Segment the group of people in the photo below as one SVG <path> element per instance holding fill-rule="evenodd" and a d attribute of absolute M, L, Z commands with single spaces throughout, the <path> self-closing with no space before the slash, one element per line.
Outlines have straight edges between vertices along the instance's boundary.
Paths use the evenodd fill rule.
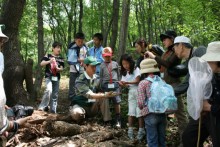
<path fill-rule="evenodd" d="M 214 146 L 218 146 L 219 121 L 220 107 L 218 98 L 218 76 L 214 76 L 214 87 L 213 91 L 215 100 L 210 99 L 209 101 L 204 101 L 204 111 L 206 111 L 206 117 L 202 117 L 202 126 L 205 130 L 201 127 L 199 144 L 197 142 L 198 130 L 197 126 L 199 125 L 198 120 L 188 119 L 183 101 L 190 83 L 189 81 L 190 75 L 188 71 L 188 63 L 192 57 L 200 57 L 209 63 L 214 73 L 219 73 L 219 62 L 220 58 L 209 57 L 220 55 L 220 46 L 219 42 L 214 42 L 209 44 L 207 54 L 205 47 L 201 46 L 196 49 L 194 49 L 189 38 L 182 36 L 177 36 L 175 31 L 169 30 L 159 36 L 166 50 L 157 45 L 150 45 L 143 39 L 137 40 L 135 44 L 136 50 L 140 55 L 136 62 L 130 54 L 121 55 L 119 64 L 112 60 L 113 50 L 109 47 L 102 48 L 103 35 L 99 33 L 94 34 L 93 39 L 94 46 L 88 49 L 84 42 L 85 37 L 83 33 L 77 33 L 73 42 L 68 46 L 67 61 L 70 66 L 69 95 L 69 99 L 71 102 L 70 111 L 72 118 L 79 122 L 83 120 L 87 117 L 94 117 L 100 110 L 105 124 L 111 124 L 112 118 L 110 108 L 110 102 L 112 102 L 114 107 L 115 123 L 115 127 L 121 127 L 121 114 L 120 109 L 121 95 L 120 88 L 125 87 L 129 88 L 128 97 L 128 137 L 132 140 L 136 138 L 141 141 L 146 134 L 146 141 L 150 147 L 165 146 L 165 140 L 167 116 L 165 113 L 160 114 L 154 113 L 150 113 L 146 104 L 146 100 L 152 96 L 150 90 L 152 82 L 145 79 L 160 76 L 165 82 L 173 87 L 177 99 L 178 109 L 175 113 L 178 124 L 178 130 L 182 146 L 191 146 L 202 145 L 207 136 L 211 135 Z M 60 74 L 64 67 L 64 63 L 63 58 L 59 56 L 61 47 L 61 43 L 55 42 L 52 49 L 53 54 L 47 54 L 42 60 L 41 65 L 46 66 L 45 75 L 47 88 L 44 94 L 43 99 L 39 107 L 40 110 L 48 110 L 48 105 L 50 105 L 50 112 L 56 113 Z M 133 129 L 135 118 L 138 118 L 138 132 L 135 138 Z M 185 78 L 181 81 L 181 77 Z M 209 58 L 205 58 L 207 55 Z"/>
<path fill-rule="evenodd" d="M 149 147 L 166 147 L 165 133 L 166 135 L 167 113 L 150 113 L 146 103 L 151 97 L 151 86 L 153 82 L 147 79 L 158 76 L 173 87 L 174 92 L 177 99 L 178 108 L 175 114 L 178 124 L 178 130 L 180 137 L 181 145 L 186 146 L 202 146 L 207 137 L 211 136 L 212 142 L 214 147 L 220 146 L 220 87 L 219 82 L 220 64 L 220 41 L 212 42 L 207 46 L 207 52 L 205 47 L 201 46 L 196 49 L 194 49 L 189 38 L 184 36 L 178 36 L 174 30 L 169 30 L 159 36 L 166 50 L 157 45 L 150 45 L 142 38 L 136 41 L 135 46 L 137 51 L 141 56 L 135 61 L 131 55 L 127 54 L 123 54 L 120 58 L 120 62 L 118 63 L 112 59 L 114 53 L 111 47 L 102 47 L 103 36 L 100 32 L 93 35 L 93 39 L 94 47 L 88 48 L 84 43 L 85 36 L 82 32 L 76 34 L 72 43 L 68 46 L 67 61 L 70 67 L 69 88 L 69 99 L 71 103 L 69 111 L 75 121 L 80 122 L 86 118 L 95 116 L 101 111 L 105 125 L 111 124 L 112 120 L 112 115 L 110 109 L 110 103 L 113 103 L 114 109 L 114 120 L 116 127 L 121 127 L 121 110 L 120 106 L 121 98 L 121 88 L 126 86 L 129 90 L 128 95 L 128 138 L 132 140 L 137 139 L 140 141 L 146 136 L 146 141 Z M 202 61 L 207 62 L 213 73 L 213 78 L 210 85 L 212 86 L 212 94 L 210 98 L 203 101 L 202 106 L 202 110 L 200 119 L 196 120 L 186 115 L 183 99 L 190 85 L 190 75 L 188 71 L 188 62 L 195 57 L 201 57 Z M 55 41 L 52 45 L 52 53 L 44 56 L 40 64 L 41 66 L 45 66 L 45 76 L 46 88 L 41 102 L 37 110 L 48 111 L 52 113 L 57 113 L 60 74 L 64 68 L 64 59 L 60 55 L 62 44 Z M 25 121 L 9 121 L 5 114 L 5 103 L 6 99 L 3 86 L 2 75 L 4 68 L 4 62 L 3 55 L 0 51 L 0 89 L 4 95 L 1 94 L 0 102 L 0 121 L 1 135 L 10 130 L 17 130 L 20 123 Z M 0 31 L 0 50 L 3 44 L 9 38 Z M 138 131 L 135 137 L 134 126 L 135 118 L 138 118 Z M 181 80 L 182 76 L 186 78 Z"/>

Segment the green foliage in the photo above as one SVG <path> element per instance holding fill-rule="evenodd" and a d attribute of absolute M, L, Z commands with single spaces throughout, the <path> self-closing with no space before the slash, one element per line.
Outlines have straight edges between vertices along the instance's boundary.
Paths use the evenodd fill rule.
<path fill-rule="evenodd" d="M 201 0 L 132 0 L 129 19 L 127 49 L 126 52 L 129 52 L 129 48 L 131 48 L 132 42 L 141 37 L 144 37 L 152 43 L 162 45 L 159 39 L 159 35 L 168 29 L 173 29 L 177 31 L 178 35 L 184 35 L 190 37 L 193 45 L 197 46 L 200 45 L 205 45 L 214 40 L 218 40 L 220 36 L 220 26 L 218 25 L 220 20 L 219 16 L 220 14 L 220 2 L 217 1 Z M 80 8 L 79 1 L 73 0 L 55 0 L 51 1 L 43 1 L 44 37 L 44 43 L 45 53 L 50 51 L 52 42 L 55 40 L 60 41 L 63 45 L 62 54 L 65 58 L 68 44 L 73 40 L 74 33 L 78 32 L 79 22 L 79 16 Z M 111 31 L 107 32 L 107 30 L 111 23 L 112 16 L 113 0 L 108 0 L 104 1 L 98 0 L 83 1 L 83 16 L 82 20 L 83 24 L 83 31 L 86 35 L 86 41 L 92 40 L 92 35 L 97 32 L 101 32 L 107 36 L 107 46 L 110 41 L 111 35 Z M 36 1 L 27 0 L 27 4 L 25 8 L 22 20 L 19 28 L 21 47 L 21 53 L 25 61 L 28 58 L 33 58 L 36 64 L 38 51 L 37 46 L 37 14 Z M 120 7 L 120 17 L 121 15 L 121 5 Z M 117 42 L 116 49 L 118 45 L 118 40 Z"/>

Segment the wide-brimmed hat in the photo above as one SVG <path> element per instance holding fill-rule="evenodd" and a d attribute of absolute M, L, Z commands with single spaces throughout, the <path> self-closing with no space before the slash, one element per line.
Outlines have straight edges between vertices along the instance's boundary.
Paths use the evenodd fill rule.
<path fill-rule="evenodd" d="M 86 64 L 92 65 L 96 65 L 100 64 L 100 62 L 96 62 L 98 61 L 92 56 L 87 56 L 89 57 L 85 58 L 83 63 Z"/>
<path fill-rule="evenodd" d="M 9 38 L 9 37 L 2 33 L 2 27 L 4 27 L 4 25 L 2 24 L 0 24 L 0 36 L 1 38 L 5 38 L 4 42 L 7 42 Z"/>
<path fill-rule="evenodd" d="M 159 72 L 159 70 L 157 62 L 153 59 L 148 58 L 143 60 L 142 61 L 140 64 L 141 74 L 146 73 L 150 73 Z"/>
<path fill-rule="evenodd" d="M 102 54 L 104 57 L 107 56 L 112 56 L 112 49 L 109 47 L 105 47 L 102 52 Z"/>
<path fill-rule="evenodd" d="M 167 30 L 166 32 L 161 34 L 160 37 L 161 41 L 162 41 L 166 38 L 168 38 L 175 39 L 175 38 L 177 35 L 175 31 L 171 30 Z"/>
<path fill-rule="evenodd" d="M 208 44 L 207 50 L 206 52 L 201 58 L 206 61 L 220 61 L 220 41 L 214 41 L 216 42 L 212 42 Z"/>

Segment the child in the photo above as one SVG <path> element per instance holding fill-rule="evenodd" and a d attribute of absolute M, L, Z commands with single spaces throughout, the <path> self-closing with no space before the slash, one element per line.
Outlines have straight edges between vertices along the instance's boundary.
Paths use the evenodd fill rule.
<path fill-rule="evenodd" d="M 52 113 L 56 113 L 57 103 L 59 88 L 60 72 L 63 71 L 64 65 L 64 61 L 62 57 L 60 57 L 60 53 L 62 45 L 58 42 L 54 42 L 52 45 L 52 54 L 48 54 L 43 57 L 41 62 L 40 65 L 42 66 L 46 66 L 45 71 L 45 75 L 46 89 L 43 96 L 41 103 L 38 108 L 40 110 L 46 110 L 48 109 L 48 105 L 50 105 L 50 112 Z"/>
<path fill-rule="evenodd" d="M 159 69 L 157 65 L 157 62 L 153 59 L 151 59 L 147 58 L 142 61 L 140 65 L 141 71 L 141 77 L 142 81 L 139 83 L 138 88 L 138 98 L 137 96 L 138 107 L 139 107 L 141 111 L 141 115 L 144 116 L 145 126 L 145 127 L 147 131 L 147 137 L 146 137 L 148 144 L 149 147 L 156 147 L 160 146 L 161 147 L 165 147 L 165 143 L 166 121 L 166 117 L 165 113 L 150 113 L 148 112 L 148 108 L 146 104 L 146 99 L 149 99 L 151 95 L 150 90 L 151 86 L 151 82 L 145 79 L 148 77 L 153 78 L 154 78 L 155 75 L 160 75 Z"/>
<path fill-rule="evenodd" d="M 138 84 L 140 80 L 140 71 L 138 67 L 136 69 L 135 66 L 135 62 L 131 56 L 127 54 L 125 54 L 121 56 L 120 62 L 122 79 L 121 80 L 119 83 L 121 86 L 125 86 L 129 87 L 128 100 L 128 121 L 129 125 L 128 132 L 128 136 L 131 140 L 135 139 L 133 137 L 133 129 L 134 117 L 137 117 L 138 119 L 139 125 L 139 129 L 137 137 L 137 138 L 140 142 L 143 138 L 145 134 L 144 125 L 144 121 L 140 114 L 140 110 L 137 105 L 137 94 Z"/>
<path fill-rule="evenodd" d="M 118 85 L 119 77 L 119 67 L 117 62 L 113 61 L 112 60 L 112 49 L 109 47 L 107 47 L 103 49 L 102 53 L 103 59 L 104 57 L 104 61 L 100 66 L 100 81 L 102 90 L 106 91 L 104 92 L 113 91 L 119 93 L 119 83 Z M 116 127 L 120 128 L 121 126 L 120 108 L 120 105 L 121 99 L 119 95 L 113 98 L 112 99 L 114 104 L 116 117 Z"/>

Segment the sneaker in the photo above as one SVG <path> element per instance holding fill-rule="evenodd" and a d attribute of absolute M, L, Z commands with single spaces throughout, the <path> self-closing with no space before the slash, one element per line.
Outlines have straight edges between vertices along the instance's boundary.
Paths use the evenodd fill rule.
<path fill-rule="evenodd" d="M 145 131 L 143 130 L 139 130 L 137 135 L 137 139 L 140 141 L 143 140 L 143 139 L 145 135 Z"/>
<path fill-rule="evenodd" d="M 117 118 L 116 121 L 115 125 L 117 129 L 118 128 L 121 128 L 121 122 L 120 118 Z"/>
<path fill-rule="evenodd" d="M 129 129 L 128 132 L 128 136 L 130 140 L 134 140 L 133 133 L 133 129 Z"/>

